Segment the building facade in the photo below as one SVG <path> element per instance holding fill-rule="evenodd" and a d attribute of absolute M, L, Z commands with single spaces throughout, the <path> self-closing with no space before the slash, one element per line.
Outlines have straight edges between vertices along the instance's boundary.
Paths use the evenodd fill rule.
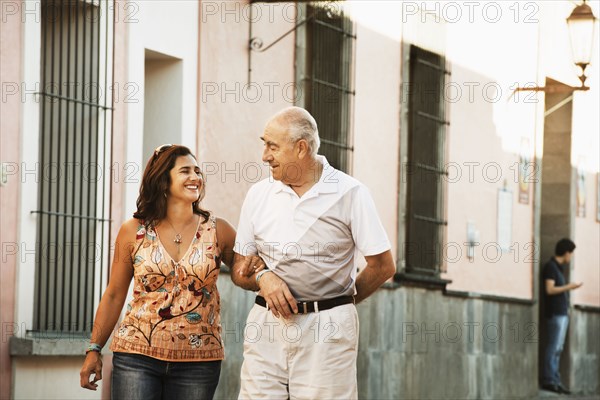
<path fill-rule="evenodd" d="M 600 347 L 593 335 L 600 327 L 599 179 L 598 72 L 597 51 L 587 72 L 589 92 L 572 90 L 579 85 L 572 63 L 565 20 L 573 8 L 572 2 L 367 2 L 357 1 L 308 3 L 215 1 L 144 2 L 60 0 L 2 2 L 2 149 L 2 289 L 1 398 L 109 398 L 110 354 L 106 354 L 104 380 L 98 393 L 80 389 L 78 375 L 97 303 L 110 275 L 111 244 L 122 221 L 133 213 L 142 172 L 152 149 L 163 143 L 181 143 L 195 150 L 206 177 L 206 208 L 236 225 L 247 188 L 267 176 L 259 137 L 269 116 L 292 103 L 307 108 L 317 119 L 322 140 L 321 152 L 334 165 L 362 181 L 370 189 L 393 248 L 397 275 L 358 307 L 361 325 L 358 367 L 360 398 L 531 398 L 538 394 L 538 374 L 545 335 L 541 269 L 560 237 L 571 237 L 578 246 L 567 279 L 585 284 L 571 295 L 571 323 L 560 368 L 566 384 L 581 394 L 599 394 Z M 217 398 L 237 397 L 245 319 L 254 295 L 233 286 L 224 266 L 220 280 L 226 353 Z M 530 86 L 547 87 L 540 92 L 518 90 Z M 600 14 L 597 2 L 590 3 L 596 16 Z"/>

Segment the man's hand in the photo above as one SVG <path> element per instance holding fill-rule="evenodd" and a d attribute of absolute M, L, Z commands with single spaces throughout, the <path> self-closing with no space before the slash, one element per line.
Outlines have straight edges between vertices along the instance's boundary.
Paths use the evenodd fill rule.
<path fill-rule="evenodd" d="M 380 254 L 371 256 L 366 256 L 367 265 L 356 278 L 356 289 L 357 293 L 355 297 L 356 304 L 368 297 L 378 289 L 382 284 L 393 276 L 396 270 L 395 264 L 390 249 Z"/>
<path fill-rule="evenodd" d="M 298 312 L 297 303 L 290 291 L 286 283 L 273 272 L 269 272 L 262 275 L 259 282 L 260 292 L 265 299 L 270 309 L 275 317 L 279 318 L 280 315 L 287 319 Z"/>
<path fill-rule="evenodd" d="M 80 383 L 81 387 L 87 389 L 96 391 L 98 386 L 96 382 L 102 379 L 102 360 L 99 352 L 91 351 L 87 353 L 84 364 L 80 372 Z M 95 374 L 94 379 L 90 381 L 91 374 Z"/>
<path fill-rule="evenodd" d="M 574 282 L 570 284 L 571 288 L 572 289 L 576 289 L 582 286 L 584 284 L 581 282 Z"/>
<path fill-rule="evenodd" d="M 568 283 L 562 286 L 555 286 L 555 281 L 552 279 L 545 279 L 545 285 L 546 293 L 549 295 L 556 295 L 572 290 L 577 289 L 584 284 L 581 282 L 574 282 Z"/>

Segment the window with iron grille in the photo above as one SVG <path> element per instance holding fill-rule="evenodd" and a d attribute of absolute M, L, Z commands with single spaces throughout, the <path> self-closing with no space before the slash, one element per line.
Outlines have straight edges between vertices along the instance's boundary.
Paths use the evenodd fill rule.
<path fill-rule="evenodd" d="M 446 105 L 444 99 L 444 87 L 447 74 L 444 57 L 411 45 L 409 70 L 408 163 L 406 170 L 407 182 L 407 213 L 406 268 L 407 272 L 438 275 L 442 267 L 441 251 L 443 242 L 443 227 L 447 224 L 444 214 L 445 140 L 448 123 L 445 117 Z"/>
<path fill-rule="evenodd" d="M 33 331 L 91 332 L 93 314 L 107 280 L 108 249 L 111 118 L 112 54 L 113 2 L 104 0 L 49 0 L 41 2 L 41 71 L 39 96 L 40 118 L 39 161 L 41 176 L 38 185 L 38 209 L 33 211 L 37 216 L 36 261 Z"/>
<path fill-rule="evenodd" d="M 307 109 L 317 121 L 321 142 L 319 153 L 325 156 L 331 165 L 348 173 L 351 163 L 352 148 L 351 131 L 352 110 L 354 93 L 353 86 L 353 56 L 355 36 L 353 23 L 344 13 L 339 1 L 323 5 L 310 4 L 300 5 L 298 15 L 309 19 L 307 23 L 297 31 L 296 64 L 297 79 L 301 88 L 297 104 Z"/>

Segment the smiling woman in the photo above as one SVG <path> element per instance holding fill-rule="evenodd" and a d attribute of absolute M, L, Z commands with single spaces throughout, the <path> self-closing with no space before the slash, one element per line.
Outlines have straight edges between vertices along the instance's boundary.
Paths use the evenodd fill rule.
<path fill-rule="evenodd" d="M 212 399 L 218 382 L 224 352 L 221 334 L 219 294 L 217 284 L 221 260 L 231 266 L 236 232 L 227 221 L 218 218 L 199 206 L 205 192 L 204 179 L 195 157 L 187 147 L 169 144 L 158 147 L 150 158 L 145 169 L 134 216 L 122 225 L 116 241 L 111 279 L 99 305 L 86 358 L 80 374 L 81 386 L 95 391 L 101 376 L 102 364 L 100 352 L 118 320 L 132 277 L 134 281 L 133 299 L 127 306 L 125 315 L 114 335 L 111 348 L 114 353 L 112 380 L 112 398 L 146 398 L 163 397 Z M 257 257 L 248 262 L 257 267 L 249 270 L 249 275 L 264 268 L 264 262 Z"/>
<path fill-rule="evenodd" d="M 144 220 L 149 225 L 165 218 L 167 210 L 167 199 L 174 179 L 180 178 L 184 174 L 193 174 L 197 178 L 191 182 L 199 186 L 199 191 L 192 203 L 193 212 L 203 218 L 206 223 L 211 213 L 201 209 L 199 205 L 205 194 L 204 178 L 195 158 L 187 147 L 167 144 L 160 146 L 155 150 L 146 167 L 142 180 L 139 196 L 137 200 L 137 210 L 134 214 L 134 218 Z M 179 170 L 183 167 L 184 171 L 176 171 L 176 163 Z"/>

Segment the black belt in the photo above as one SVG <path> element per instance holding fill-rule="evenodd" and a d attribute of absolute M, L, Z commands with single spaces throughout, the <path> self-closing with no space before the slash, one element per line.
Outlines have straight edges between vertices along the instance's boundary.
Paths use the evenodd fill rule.
<path fill-rule="evenodd" d="M 298 302 L 298 314 L 305 314 L 309 313 L 322 311 L 330 309 L 339 306 L 347 304 L 354 304 L 354 296 L 342 296 L 340 297 L 334 298 L 326 300 L 316 301 L 312 301 Z M 263 307 L 267 307 L 266 300 L 261 296 L 257 296 L 254 303 Z"/>

